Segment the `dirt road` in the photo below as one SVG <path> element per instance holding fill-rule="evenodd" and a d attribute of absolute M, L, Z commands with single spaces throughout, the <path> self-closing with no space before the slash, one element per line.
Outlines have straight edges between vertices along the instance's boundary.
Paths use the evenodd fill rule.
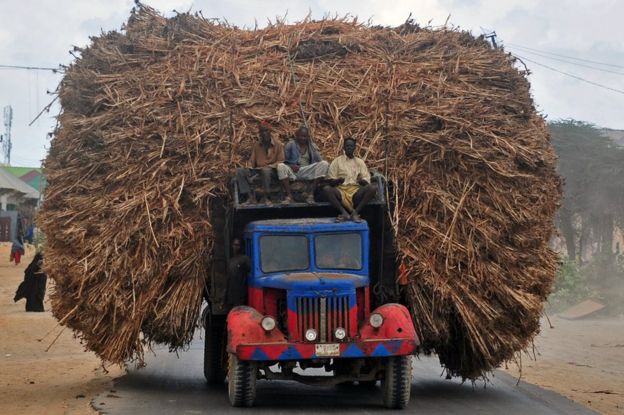
<path fill-rule="evenodd" d="M 536 340 L 536 360 L 532 360 L 529 356 L 524 356 L 522 362 L 523 372 L 522 377 L 525 381 L 557 392 L 575 401 L 604 414 L 624 414 L 624 317 L 596 318 L 571 321 L 555 317 L 550 318 L 552 329 L 546 319 L 542 319 L 542 331 Z M 508 372 L 515 376 L 519 375 L 517 369 L 510 365 Z"/>
<path fill-rule="evenodd" d="M 0 414 L 43 414 L 47 415 L 66 414 L 83 414 L 96 413 L 90 406 L 91 397 L 111 386 L 113 376 L 119 376 L 122 372 L 114 367 L 107 375 L 102 368 L 98 358 L 92 353 L 84 351 L 78 340 L 74 338 L 69 330 L 63 331 L 50 349 L 46 351 L 61 329 L 49 311 L 41 313 L 26 313 L 24 300 L 14 305 L 13 299 L 17 286 L 22 279 L 24 270 L 32 258 L 33 250 L 29 251 L 21 264 L 17 266 L 8 262 L 10 244 L 0 243 Z M 45 310 L 50 310 L 47 302 Z"/>

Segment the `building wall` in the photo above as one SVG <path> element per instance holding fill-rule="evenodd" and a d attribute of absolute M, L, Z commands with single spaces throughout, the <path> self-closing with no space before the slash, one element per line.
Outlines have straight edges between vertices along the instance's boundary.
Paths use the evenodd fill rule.
<path fill-rule="evenodd" d="M 3 228 L 3 224 L 7 221 L 9 227 L 8 231 L 8 235 L 0 233 L 0 240 L 5 241 L 13 241 L 17 237 L 18 227 L 18 211 L 0 211 L 0 229 Z"/>
<path fill-rule="evenodd" d="M 11 209 L 9 208 L 19 206 L 24 203 L 23 198 L 17 193 L 9 191 L 9 192 L 0 192 L 0 210 L 4 211 L 11 210 L 15 210 L 15 208 Z"/>

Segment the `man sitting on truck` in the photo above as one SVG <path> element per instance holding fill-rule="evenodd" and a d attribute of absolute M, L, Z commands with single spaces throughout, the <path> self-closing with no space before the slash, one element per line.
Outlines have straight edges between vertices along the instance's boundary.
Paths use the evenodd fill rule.
<path fill-rule="evenodd" d="M 287 195 L 282 203 L 291 203 L 294 201 L 290 185 L 290 181 L 301 180 L 313 181 L 312 189 L 306 196 L 307 203 L 314 203 L 314 199 L 313 192 L 317 185 L 319 180 L 326 176 L 329 165 L 327 161 L 322 160 L 321 156 L 317 148 L 310 139 L 308 127 L 302 126 L 296 131 L 294 140 L 290 140 L 285 147 L 285 162 L 277 165 L 277 174 Z"/>
<path fill-rule="evenodd" d="M 262 198 L 260 202 L 271 206 L 271 202 L 269 198 L 271 177 L 276 176 L 277 165 L 284 161 L 284 145 L 278 141 L 273 139 L 271 133 L 271 125 L 264 120 L 259 123 L 259 141 L 255 143 L 251 153 L 250 164 L 251 169 L 241 168 L 237 169 L 236 173 L 240 195 L 249 195 L 249 203 L 257 203 L 255 192 L 251 190 L 250 182 L 259 174 L 261 178 L 263 193 Z"/>
<path fill-rule="evenodd" d="M 329 183 L 323 189 L 323 193 L 330 204 L 340 211 L 340 215 L 336 218 L 337 222 L 352 220 L 356 222 L 361 222 L 361 218 L 359 214 L 365 205 L 374 198 L 377 192 L 377 187 L 370 183 L 371 177 L 368 169 L 364 161 L 354 155 L 356 147 L 356 140 L 352 137 L 347 137 L 344 142 L 344 154 L 333 160 L 329 168 L 327 179 Z"/>

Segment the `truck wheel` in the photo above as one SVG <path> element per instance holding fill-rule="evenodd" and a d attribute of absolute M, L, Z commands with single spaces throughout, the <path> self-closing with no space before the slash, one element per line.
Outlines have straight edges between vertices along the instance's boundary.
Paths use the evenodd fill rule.
<path fill-rule="evenodd" d="M 382 382 L 383 397 L 383 401 L 386 408 L 395 409 L 402 409 L 406 407 L 409 402 L 412 376 L 412 361 L 411 356 L 390 357 L 387 361 L 385 371 L 385 378 Z"/>
<path fill-rule="evenodd" d="M 204 338 L 205 342 L 204 349 L 204 375 L 208 383 L 213 384 L 222 384 L 225 380 L 226 375 L 225 366 L 225 323 L 215 316 L 211 316 L 207 313 L 204 322 L 205 331 Z"/>
<path fill-rule="evenodd" d="M 255 363 L 247 361 L 240 361 L 235 354 L 229 354 L 228 387 L 229 400 L 232 406 L 237 407 L 252 407 L 254 402 L 256 393 L 256 385 L 257 371 Z"/>

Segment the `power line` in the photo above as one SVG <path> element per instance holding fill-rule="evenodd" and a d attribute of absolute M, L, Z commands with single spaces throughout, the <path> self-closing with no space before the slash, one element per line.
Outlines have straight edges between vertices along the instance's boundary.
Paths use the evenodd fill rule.
<path fill-rule="evenodd" d="M 533 60 L 519 55 L 515 54 L 513 55 L 521 60 L 525 60 L 553 71 L 573 78 L 592 85 L 609 90 L 619 93 L 624 94 L 624 90 L 621 90 L 597 83 L 569 73 L 562 71 L 552 67 Z"/>
<path fill-rule="evenodd" d="M 513 43 L 506 43 L 506 45 L 515 46 L 515 47 L 528 50 L 547 54 L 551 55 L 565 58 L 584 62 L 597 64 L 607 66 L 624 69 L 624 66 L 615 64 L 596 61 L 565 55 L 559 54 L 552 52 L 541 50 L 520 45 Z"/>
<path fill-rule="evenodd" d="M 44 67 L 32 66 L 26 66 L 12 65 L 8 65 L 0 64 L 0 68 L 13 69 L 37 70 L 44 70 L 51 71 L 55 73 L 59 72 L 62 70 L 59 68 Z"/>
<path fill-rule="evenodd" d="M 620 75 L 624 75 L 624 72 L 613 71 L 608 69 L 601 68 L 576 62 L 572 62 L 567 60 L 554 57 L 544 54 L 537 52 L 527 51 L 529 50 L 523 51 L 521 50 L 522 53 L 529 53 L 533 54 L 549 59 L 555 60 L 561 62 L 578 66 L 596 70 L 604 72 L 616 74 Z M 516 49 L 516 47 L 512 45 L 511 49 Z"/>

